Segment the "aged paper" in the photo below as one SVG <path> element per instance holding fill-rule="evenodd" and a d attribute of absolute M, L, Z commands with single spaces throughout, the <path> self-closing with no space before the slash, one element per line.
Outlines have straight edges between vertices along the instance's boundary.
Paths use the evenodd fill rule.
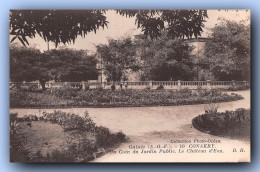
<path fill-rule="evenodd" d="M 163 10 L 10 10 L 10 162 L 81 162 L 86 163 L 107 162 L 111 163 L 126 162 L 163 163 L 206 162 L 227 162 L 231 163 L 250 162 L 251 158 L 250 125 L 251 114 L 250 99 L 250 10 Z"/>

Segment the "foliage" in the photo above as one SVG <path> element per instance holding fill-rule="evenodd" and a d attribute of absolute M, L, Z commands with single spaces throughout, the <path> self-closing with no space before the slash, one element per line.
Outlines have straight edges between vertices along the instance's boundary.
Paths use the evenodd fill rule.
<path fill-rule="evenodd" d="M 114 84 L 111 86 L 111 90 L 114 91 L 115 91 L 116 88 Z"/>
<path fill-rule="evenodd" d="M 145 89 L 146 90 L 151 90 L 151 87 L 150 86 L 146 86 Z"/>
<path fill-rule="evenodd" d="M 162 85 L 160 85 L 155 89 L 159 90 L 163 90 L 164 88 L 164 86 Z"/>
<path fill-rule="evenodd" d="M 47 136 L 39 136 L 41 135 L 35 136 L 39 131 L 35 128 L 32 129 L 25 125 L 27 120 L 28 120 L 28 116 L 18 117 L 18 114 L 10 114 L 11 122 L 15 122 L 19 124 L 23 125 L 23 129 L 15 127 L 15 130 L 19 130 L 19 135 L 11 133 L 13 137 L 11 137 L 11 160 L 15 162 L 61 162 L 86 162 L 92 160 L 101 155 L 105 153 L 107 149 L 111 147 L 126 141 L 126 136 L 123 132 L 111 133 L 108 128 L 96 125 L 89 116 L 87 111 L 85 112 L 84 117 L 75 114 L 67 113 L 60 111 L 55 111 L 52 113 L 48 113 L 44 112 L 43 116 L 39 116 L 39 120 L 43 120 L 46 122 L 38 121 L 33 117 L 36 115 L 30 115 L 30 121 L 36 125 L 48 126 L 45 130 L 55 130 L 55 132 L 62 132 L 56 129 L 59 125 L 63 128 L 66 137 L 57 138 L 51 138 L 54 137 L 50 134 L 48 134 L 48 138 L 44 138 Z M 28 146 L 26 142 L 22 142 L 21 133 L 26 135 L 30 138 L 25 138 L 25 140 L 30 139 L 30 142 L 36 142 L 40 144 L 38 145 L 35 143 L 36 150 L 31 150 L 31 147 L 28 152 Z M 51 141 L 53 139 L 60 139 L 62 138 L 62 146 Z M 43 154 L 43 150 L 42 144 L 48 143 L 48 151 Z M 19 142 L 20 149 L 16 146 Z M 48 127 L 57 127 L 50 129 Z M 54 126 L 57 122 L 58 125 Z"/>
<path fill-rule="evenodd" d="M 204 63 L 210 64 L 213 74 L 220 80 L 245 80 L 250 81 L 250 26 L 240 23 L 229 21 L 223 20 L 220 24 L 215 26 L 212 30 L 212 41 L 206 42 L 205 47 L 205 54 L 206 58 L 204 59 Z"/>
<path fill-rule="evenodd" d="M 205 22 L 205 18 L 207 18 L 207 10 L 117 10 L 118 14 L 128 17 L 136 17 L 136 21 L 138 28 L 142 28 L 142 30 L 146 36 L 150 36 L 152 39 L 162 35 L 162 30 L 166 29 L 169 37 L 176 38 L 183 38 L 185 37 L 190 38 L 194 35 L 196 37 L 200 35 L 204 26 L 203 22 Z"/>
<path fill-rule="evenodd" d="M 65 44 L 73 42 L 74 43 L 78 35 L 84 37 L 90 32 L 96 32 L 100 27 L 104 28 L 107 24 L 106 18 L 104 14 L 106 12 L 103 10 L 11 10 L 10 15 L 10 35 L 15 35 L 11 41 L 11 42 L 17 39 L 25 46 L 26 44 L 29 45 L 27 38 L 33 38 L 37 35 L 41 36 L 46 42 L 50 41 L 55 43 L 56 46 L 61 43 Z"/>
<path fill-rule="evenodd" d="M 194 70 L 194 56 L 192 55 L 192 51 L 193 47 L 191 47 L 188 43 L 178 39 L 171 39 L 164 33 L 161 37 L 155 40 L 147 39 L 141 39 L 136 40 L 138 54 L 141 59 L 142 79 L 145 80 L 166 80 L 164 81 L 171 80 L 188 80 L 192 79 L 195 73 Z"/>
<path fill-rule="evenodd" d="M 66 48 L 60 48 L 62 49 L 55 50 L 51 50 L 44 53 L 44 58 L 50 59 L 48 65 L 50 69 L 49 74 L 49 75 L 52 79 L 57 81 L 78 82 L 88 80 L 93 80 L 97 78 L 98 72 L 96 68 L 96 64 L 97 62 L 94 56 L 88 55 L 86 51 L 82 50 L 77 50 Z"/>
<path fill-rule="evenodd" d="M 25 150 L 23 146 L 26 142 L 26 139 L 24 135 L 21 130 L 21 127 L 19 121 L 18 113 L 10 113 L 10 161 L 13 162 L 16 160 L 20 161 L 24 161 L 29 160 L 28 155 L 28 151 Z"/>
<path fill-rule="evenodd" d="M 87 90 L 80 90 L 74 89 L 73 94 L 69 91 L 58 91 L 58 89 L 50 90 L 43 93 L 20 91 L 11 90 L 10 95 L 10 105 L 12 108 L 33 107 L 43 108 L 46 107 L 50 108 L 51 107 L 55 108 L 66 107 L 125 107 L 154 106 L 170 106 L 177 105 L 200 104 L 204 104 L 209 102 L 209 98 L 213 103 L 221 102 L 239 100 L 244 98 L 239 95 L 235 94 L 229 95 L 225 93 L 218 93 L 221 91 L 212 91 L 202 90 L 198 93 L 192 93 L 192 91 L 188 89 L 184 89 L 180 91 L 170 90 L 150 90 L 146 89 L 142 90 L 134 90 L 130 89 L 124 90 L 120 90 L 120 89 L 113 91 L 109 89 L 97 90 L 99 89 Z"/>
<path fill-rule="evenodd" d="M 17 39 L 24 45 L 29 44 L 27 38 L 33 38 L 37 35 L 41 36 L 46 41 L 54 42 L 56 46 L 61 43 L 64 44 L 74 42 L 78 35 L 84 37 L 90 32 L 95 32 L 101 27 L 107 26 L 108 22 L 105 15 L 106 10 L 11 10 L 10 15 L 10 35 L 15 35 L 11 41 L 11 42 Z M 162 30 L 167 30 L 168 36 L 175 38 L 182 38 L 186 37 L 188 38 L 200 36 L 205 20 L 208 16 L 206 10 L 117 10 L 117 13 L 123 16 L 130 17 L 136 17 L 136 23 L 138 28 L 142 28 L 142 30 L 146 36 L 150 36 L 151 38 L 155 38 L 161 35 Z"/>
<path fill-rule="evenodd" d="M 135 57 L 136 55 L 136 48 L 134 44 L 131 40 L 132 39 L 128 37 L 126 38 L 122 38 L 117 40 L 113 39 L 109 39 L 108 41 L 108 45 L 104 44 L 97 45 L 97 51 L 101 66 L 104 71 L 108 81 L 116 81 L 127 80 L 126 75 L 128 68 L 132 71 L 136 71 L 138 69 L 138 65 Z"/>
<path fill-rule="evenodd" d="M 208 102 L 210 103 L 206 104 L 204 108 L 205 108 L 205 113 L 208 114 L 212 114 L 217 113 L 217 111 L 219 108 L 219 104 L 217 103 Z"/>
<path fill-rule="evenodd" d="M 27 48 L 14 45 L 11 45 L 10 50 L 10 79 L 15 82 L 32 81 L 39 80 L 44 90 L 45 88 L 45 84 L 48 80 L 63 81 L 72 81 L 74 82 L 91 79 L 96 76 L 97 77 L 96 61 L 94 56 L 88 56 L 85 51 L 81 50 L 76 50 L 64 48 L 57 50 L 53 50 L 42 53 L 38 50 L 31 48 Z"/>
<path fill-rule="evenodd" d="M 55 111 L 52 113 L 45 113 L 43 118 L 50 122 L 54 123 L 58 123 L 64 130 L 65 131 L 69 131 L 76 130 L 80 132 L 94 132 L 96 137 L 96 146 L 106 148 L 118 143 L 122 142 L 126 140 L 126 137 L 124 133 L 120 132 L 113 134 L 110 132 L 108 128 L 100 126 L 96 126 L 96 125 L 90 117 L 87 111 L 84 113 L 84 117 L 75 114 L 67 113 L 60 111 Z"/>
<path fill-rule="evenodd" d="M 48 93 L 56 95 L 59 98 L 69 99 L 72 98 L 77 97 L 77 95 L 78 89 L 68 86 L 63 86 L 65 87 L 50 89 L 46 91 L 47 93 L 48 95 Z"/>
<path fill-rule="evenodd" d="M 250 86 L 246 85 L 240 85 L 238 86 L 233 86 L 228 88 L 227 90 L 232 91 L 246 90 L 250 88 Z"/>
<path fill-rule="evenodd" d="M 192 90 L 191 90 L 188 88 L 184 88 L 180 90 L 179 89 L 179 93 L 183 95 L 188 96 L 192 95 Z"/>
<path fill-rule="evenodd" d="M 220 112 L 205 113 L 207 114 L 200 115 L 194 118 L 193 117 L 192 123 L 195 128 L 201 131 L 216 135 L 235 137 L 249 137 L 250 135 L 250 110 L 248 110 L 240 108 L 241 109 L 237 109 L 234 111 L 227 111 L 219 113 Z"/>
<path fill-rule="evenodd" d="M 53 123 L 57 123 L 66 131 L 75 130 L 86 131 L 90 131 L 95 129 L 95 124 L 91 118 L 89 116 L 88 112 L 86 111 L 84 115 L 84 117 L 79 116 L 79 115 L 67 113 L 60 111 L 55 111 L 52 113 L 47 113 L 44 115 L 46 120 L 47 120 Z"/>
<path fill-rule="evenodd" d="M 43 79 L 45 78 L 48 72 L 48 68 L 45 64 L 47 63 L 45 58 L 42 58 L 42 55 L 40 51 L 36 49 L 32 48 L 27 48 L 15 45 L 11 45 L 10 48 L 10 78 L 11 80 L 16 82 L 29 81 L 33 81 Z"/>
<path fill-rule="evenodd" d="M 104 127 L 99 127 L 94 131 L 98 134 L 95 135 L 97 135 L 96 140 L 97 138 L 96 142 L 98 147 L 100 147 L 105 148 L 110 147 L 116 143 L 118 143 L 126 141 L 126 135 L 124 133 L 120 132 L 119 132 L 115 134 L 111 134 L 108 128 Z"/>
<path fill-rule="evenodd" d="M 35 162 L 79 162 L 87 162 L 95 159 L 95 153 L 98 151 L 96 146 L 86 139 L 83 139 L 82 141 L 76 144 L 76 143 L 73 144 L 68 147 L 68 149 L 64 150 L 62 150 L 56 149 L 47 154 L 47 156 L 45 157 L 40 153 L 32 160 Z"/>

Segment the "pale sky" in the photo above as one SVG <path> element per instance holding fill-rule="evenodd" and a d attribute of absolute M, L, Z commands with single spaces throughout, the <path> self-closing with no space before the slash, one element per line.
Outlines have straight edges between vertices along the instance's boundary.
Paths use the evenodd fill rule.
<path fill-rule="evenodd" d="M 95 52 L 95 45 L 102 44 L 107 44 L 107 38 L 110 37 L 116 39 L 122 37 L 135 35 L 141 33 L 141 29 L 137 29 L 137 27 L 135 24 L 135 18 L 127 18 L 118 14 L 113 10 L 109 10 L 106 14 L 107 19 L 108 23 L 108 28 L 103 28 L 105 29 L 100 28 L 96 33 L 92 32 L 88 34 L 85 38 L 80 37 L 79 35 L 74 44 L 65 45 L 69 48 L 88 50 L 92 53 Z M 204 32 L 202 33 L 202 37 L 206 37 L 210 34 L 209 29 L 213 27 L 220 22 L 218 19 L 223 18 L 227 20 L 231 20 L 235 21 L 240 22 L 246 21 L 246 24 L 249 24 L 250 20 L 250 11 L 242 10 L 236 11 L 238 10 L 230 10 L 226 11 L 222 10 L 221 11 L 217 10 L 208 10 L 208 15 L 207 22 L 205 22 Z M 28 38 L 29 43 L 30 43 L 29 47 L 35 47 L 43 51 L 47 50 L 47 44 L 41 37 L 37 36 L 33 39 Z M 56 48 L 54 44 L 50 43 L 50 49 Z M 17 40 L 13 42 L 16 42 L 21 43 Z M 64 46 L 62 43 L 60 46 Z"/>

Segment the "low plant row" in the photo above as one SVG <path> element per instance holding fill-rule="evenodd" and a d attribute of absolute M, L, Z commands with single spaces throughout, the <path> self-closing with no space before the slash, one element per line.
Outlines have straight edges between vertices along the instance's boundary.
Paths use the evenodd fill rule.
<path fill-rule="evenodd" d="M 118 90 L 114 91 L 110 90 L 97 90 L 87 90 L 87 91 L 70 88 L 65 89 L 64 88 L 60 89 L 56 89 L 48 90 L 42 93 L 38 92 L 18 91 L 10 91 L 10 104 L 11 108 L 49 108 L 82 107 L 128 107 L 151 106 L 167 106 L 180 105 L 197 104 L 201 104 L 208 103 L 209 99 L 212 99 L 213 102 L 218 102 L 233 101 L 243 99 L 240 95 L 234 94 L 229 95 L 219 90 L 205 91 L 207 90 L 192 91 L 188 89 L 184 89 L 180 91 L 170 90 Z"/>

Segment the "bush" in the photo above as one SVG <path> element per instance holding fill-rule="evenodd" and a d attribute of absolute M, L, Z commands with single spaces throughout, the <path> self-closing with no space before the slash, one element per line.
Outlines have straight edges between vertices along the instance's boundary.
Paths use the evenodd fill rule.
<path fill-rule="evenodd" d="M 47 156 L 40 159 L 38 158 L 40 161 L 47 162 L 84 162 L 89 161 L 95 159 L 94 153 L 97 152 L 97 147 L 90 142 L 90 141 L 86 139 L 82 139 L 81 142 L 70 145 L 68 149 L 62 150 L 56 149 L 47 154 Z"/>
<path fill-rule="evenodd" d="M 185 96 L 190 96 L 192 94 L 192 90 L 189 89 L 189 88 L 186 88 L 182 89 L 178 92 L 181 94 Z"/>
<path fill-rule="evenodd" d="M 111 86 L 111 90 L 114 91 L 115 91 L 116 88 L 114 84 Z"/>
<path fill-rule="evenodd" d="M 157 90 L 163 90 L 164 88 L 164 86 L 163 85 L 159 85 L 156 89 Z"/>
<path fill-rule="evenodd" d="M 28 91 L 32 91 L 33 92 L 37 90 L 38 90 L 38 84 L 30 84 L 27 89 Z"/>
<path fill-rule="evenodd" d="M 60 111 L 55 111 L 52 113 L 45 113 L 44 115 L 46 120 L 53 123 L 57 123 L 66 131 L 74 130 L 89 131 L 94 129 L 95 125 L 95 124 L 91 118 L 90 118 L 88 113 L 87 110 L 84 114 L 84 117 L 71 113 L 67 113 Z"/>
<path fill-rule="evenodd" d="M 237 109 L 234 111 L 227 111 L 220 113 L 214 112 L 216 113 L 206 113 L 202 115 L 196 116 L 198 117 L 193 118 L 192 123 L 193 127 L 201 131 L 215 135 L 224 135 L 228 133 L 230 135 L 234 134 L 239 135 L 244 132 L 243 128 L 248 128 L 245 130 L 249 130 L 250 126 L 250 110 L 245 110 L 247 109 L 239 108 L 241 109 Z"/>
<path fill-rule="evenodd" d="M 123 142 L 126 140 L 126 137 L 124 133 L 120 132 L 119 132 L 115 134 L 111 134 L 108 128 L 100 126 L 101 127 L 96 128 L 96 142 L 99 147 L 101 147 L 106 148 L 118 143 Z"/>
<path fill-rule="evenodd" d="M 77 97 L 77 92 L 80 91 L 76 88 L 71 87 L 66 85 L 66 86 L 60 88 L 52 89 L 48 90 L 50 94 L 54 94 L 56 96 L 60 98 L 69 99 L 74 98 L 72 97 Z"/>
<path fill-rule="evenodd" d="M 104 90 L 103 87 L 101 87 L 101 86 L 97 88 L 97 91 L 103 91 Z"/>
<path fill-rule="evenodd" d="M 115 134 L 111 134 L 108 128 L 100 126 L 98 128 L 96 125 L 90 117 L 87 111 L 85 112 L 84 117 L 82 117 L 78 115 L 67 113 L 59 111 L 54 111 L 54 113 L 46 113 L 45 115 L 47 120 L 53 123 L 57 123 L 66 131 L 77 130 L 83 132 L 94 132 L 96 136 L 96 141 L 98 146 L 103 147 L 107 147 L 119 142 L 125 141 L 125 137 L 124 133 L 120 132 L 119 132 Z"/>
<path fill-rule="evenodd" d="M 246 85 L 238 85 L 240 86 L 236 86 L 232 87 L 234 86 L 228 88 L 227 90 L 229 91 L 233 91 L 246 90 L 250 88 L 250 86 Z"/>
<path fill-rule="evenodd" d="M 222 90 L 220 89 L 212 89 L 210 93 L 211 96 L 221 96 L 222 94 Z"/>
<path fill-rule="evenodd" d="M 151 90 L 151 87 L 150 86 L 146 86 L 145 90 Z"/>
<path fill-rule="evenodd" d="M 206 97 L 210 95 L 210 91 L 204 90 L 199 90 L 198 93 L 199 97 Z"/>
<path fill-rule="evenodd" d="M 126 141 L 126 135 L 121 131 L 117 133 L 116 134 L 117 139 L 118 138 L 120 142 L 122 142 Z"/>

